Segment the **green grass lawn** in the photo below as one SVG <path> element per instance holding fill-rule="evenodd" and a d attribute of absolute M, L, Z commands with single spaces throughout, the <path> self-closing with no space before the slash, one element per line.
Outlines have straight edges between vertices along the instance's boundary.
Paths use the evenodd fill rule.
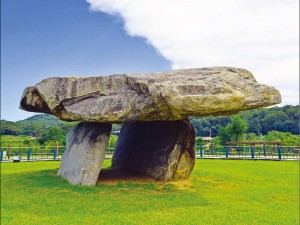
<path fill-rule="evenodd" d="M 190 180 L 174 182 L 140 182 L 136 181 L 104 182 L 95 187 L 71 186 L 63 179 L 55 175 L 61 162 L 35 162 L 1 163 L 1 224 L 123 224 L 230 224 L 299 224 L 299 162 L 281 161 L 205 160 L 196 160 L 196 164 Z M 105 167 L 110 166 L 110 160 L 105 160 Z"/>

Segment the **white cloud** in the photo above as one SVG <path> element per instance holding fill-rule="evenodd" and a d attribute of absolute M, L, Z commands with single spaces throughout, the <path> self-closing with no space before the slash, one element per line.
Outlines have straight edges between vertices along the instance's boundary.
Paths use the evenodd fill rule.
<path fill-rule="evenodd" d="M 258 81 L 277 87 L 282 92 L 283 104 L 299 104 L 299 98 L 299 7 L 299 0 L 184 0 L 153 0 L 149 1 L 135 0 L 85 0 L 91 4 L 91 9 L 122 17 L 124 21 L 124 28 L 129 35 L 143 37 L 158 50 L 158 52 L 173 63 L 173 68 L 217 66 L 232 66 L 245 68 L 253 72 Z"/>

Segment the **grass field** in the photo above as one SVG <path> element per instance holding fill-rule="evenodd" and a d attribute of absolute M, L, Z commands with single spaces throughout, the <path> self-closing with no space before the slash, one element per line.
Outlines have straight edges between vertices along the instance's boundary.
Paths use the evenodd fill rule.
<path fill-rule="evenodd" d="M 128 182 L 122 180 L 117 183 L 114 179 L 102 181 L 95 187 L 72 186 L 56 175 L 60 162 L 35 162 L 1 163 L 1 224 L 126 224 L 277 224 L 299 224 L 299 162 L 218 160 L 196 160 L 196 165 L 190 180 L 164 183 L 160 182 L 132 180 Z M 105 167 L 110 166 L 110 160 L 105 160 Z"/>

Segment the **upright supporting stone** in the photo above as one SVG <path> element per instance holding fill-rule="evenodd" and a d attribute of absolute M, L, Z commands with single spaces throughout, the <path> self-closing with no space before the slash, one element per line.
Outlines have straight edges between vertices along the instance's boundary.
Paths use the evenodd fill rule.
<path fill-rule="evenodd" d="M 96 184 L 103 162 L 105 156 L 105 152 L 109 139 L 111 128 L 111 124 L 105 123 L 89 123 L 83 122 L 80 123 L 68 133 L 67 140 L 67 148 L 63 156 L 61 165 L 59 170 L 58 175 L 66 179 L 72 184 L 78 184 L 92 186 Z"/>
<path fill-rule="evenodd" d="M 119 168 L 148 176 L 158 180 L 165 180 L 183 178 L 189 177 L 194 166 L 195 160 L 195 153 L 194 149 L 195 139 L 195 133 L 192 124 L 187 120 L 173 121 L 134 122 L 136 123 L 123 124 L 113 156 L 112 166 L 115 168 Z"/>

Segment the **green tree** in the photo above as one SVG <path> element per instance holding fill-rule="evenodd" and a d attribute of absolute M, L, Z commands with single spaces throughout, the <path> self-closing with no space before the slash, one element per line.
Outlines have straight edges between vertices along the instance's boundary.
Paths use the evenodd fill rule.
<path fill-rule="evenodd" d="M 196 146 L 201 146 L 205 145 L 205 141 L 203 140 L 201 136 L 199 136 L 196 138 L 195 145 Z"/>
<path fill-rule="evenodd" d="M 12 135 L 16 136 L 20 134 L 21 133 L 21 129 L 13 122 L 9 121 L 1 120 L 1 129 L 0 131 L 1 135 Z"/>
<path fill-rule="evenodd" d="M 221 140 L 220 143 L 223 144 L 230 141 L 239 141 L 242 134 L 246 132 L 247 128 L 247 125 L 245 121 L 238 116 L 234 116 L 229 124 L 225 127 L 220 127 L 218 131 L 219 136 Z"/>
<path fill-rule="evenodd" d="M 221 140 L 219 136 L 217 136 L 212 139 L 212 144 L 217 147 L 217 146 L 221 146 Z"/>
<path fill-rule="evenodd" d="M 258 135 L 262 133 L 262 128 L 260 123 L 260 119 L 257 117 L 249 121 L 248 126 L 248 132 L 252 133 L 256 133 L 254 134 Z"/>
<path fill-rule="evenodd" d="M 65 141 L 66 137 L 64 133 L 63 133 L 62 129 L 56 126 L 55 126 L 51 128 L 41 136 L 38 140 L 40 144 L 42 144 L 46 143 L 46 142 L 51 140 L 52 141 L 57 141 L 63 143 L 61 144 L 65 144 L 66 140 Z"/>
<path fill-rule="evenodd" d="M 245 121 L 238 116 L 235 116 L 232 118 L 231 125 L 232 123 L 231 132 L 235 141 L 240 141 L 240 138 L 242 134 L 243 134 L 247 131 L 248 127 Z"/>
<path fill-rule="evenodd" d="M 61 124 L 60 127 L 62 131 L 63 134 L 66 135 L 67 135 L 67 133 L 75 127 L 78 123 L 76 122 L 65 122 Z"/>
<path fill-rule="evenodd" d="M 218 133 L 220 138 L 220 142 L 223 146 L 226 142 L 232 141 L 232 124 L 229 124 L 225 127 L 220 127 L 218 131 Z"/>
<path fill-rule="evenodd" d="M 298 135 L 292 135 L 291 133 L 287 132 L 270 131 L 265 137 L 264 135 L 264 141 L 277 141 L 281 142 L 281 145 L 286 146 L 299 146 L 300 144 L 300 136 Z"/>
<path fill-rule="evenodd" d="M 258 141 L 256 142 L 261 141 L 261 137 L 256 135 L 255 133 L 249 133 L 245 134 L 245 141 Z"/>

